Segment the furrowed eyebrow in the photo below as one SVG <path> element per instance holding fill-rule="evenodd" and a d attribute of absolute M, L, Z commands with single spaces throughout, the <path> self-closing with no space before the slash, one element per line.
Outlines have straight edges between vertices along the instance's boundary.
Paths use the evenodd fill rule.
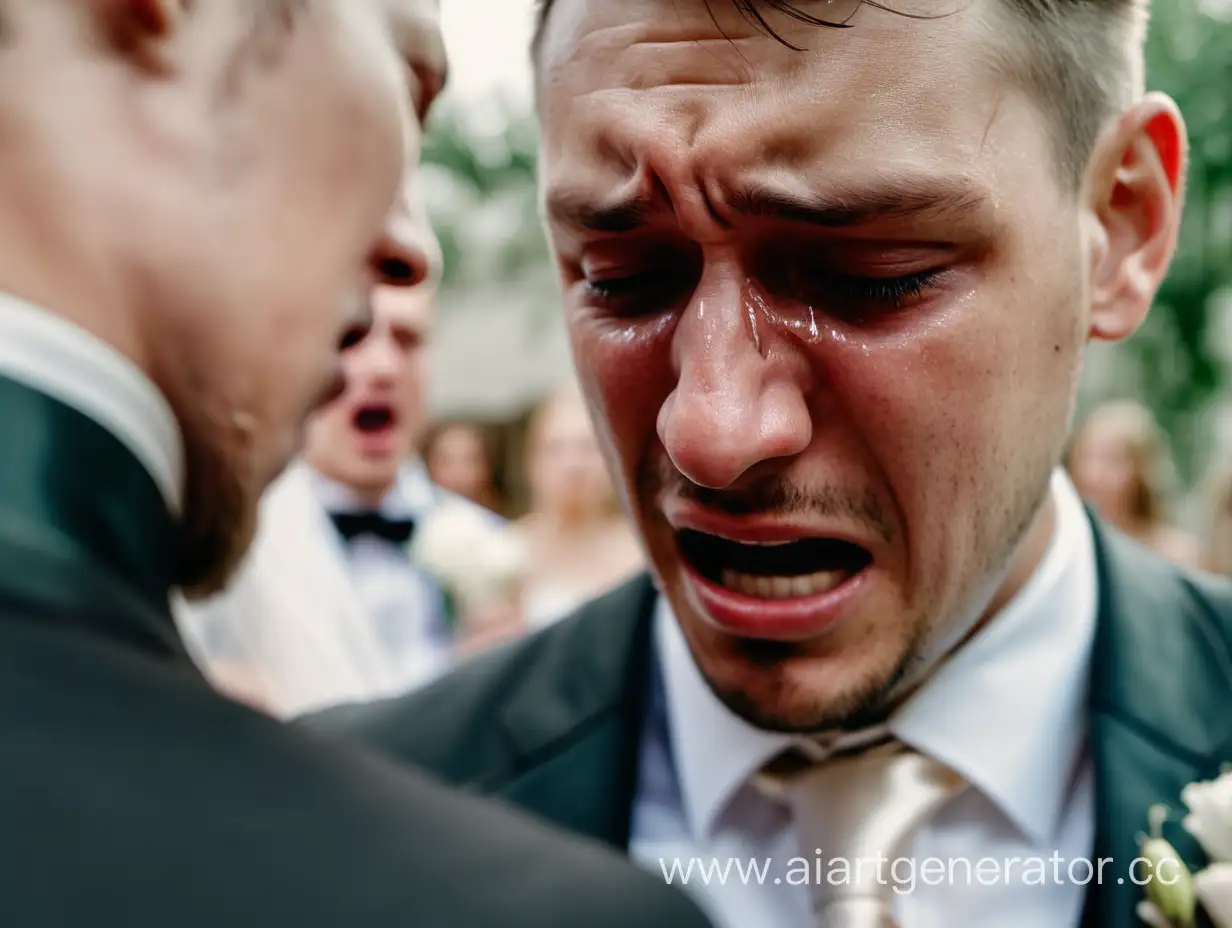
<path fill-rule="evenodd" d="M 830 229 L 854 228 L 878 221 L 924 217 L 957 219 L 986 209 L 990 202 L 984 192 L 967 184 L 941 180 L 911 180 L 906 182 L 882 182 L 874 186 L 856 187 L 833 193 L 802 195 L 764 187 L 751 187 L 736 192 L 726 203 L 727 210 L 741 216 L 797 223 Z"/>
<path fill-rule="evenodd" d="M 913 218 L 956 219 L 986 210 L 991 204 L 984 190 L 967 183 L 931 178 L 906 178 L 815 194 L 801 194 L 765 186 L 749 186 L 733 192 L 716 211 L 725 217 L 734 216 L 801 224 L 826 229 L 854 228 L 880 221 Z M 576 191 L 562 190 L 550 193 L 546 201 L 547 217 L 557 224 L 600 234 L 617 234 L 635 231 L 670 213 L 668 205 L 643 193 L 615 200 L 595 201 Z"/>
<path fill-rule="evenodd" d="M 613 234 L 635 231 L 668 212 L 665 205 L 657 203 L 648 196 L 638 195 L 614 201 L 596 202 L 589 200 L 585 195 L 567 191 L 560 191 L 549 194 L 546 204 L 547 215 L 553 222 L 589 232 Z"/>

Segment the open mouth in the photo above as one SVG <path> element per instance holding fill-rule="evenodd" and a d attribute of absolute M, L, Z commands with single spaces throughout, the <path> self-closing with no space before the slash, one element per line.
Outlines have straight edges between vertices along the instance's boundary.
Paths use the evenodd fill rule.
<path fill-rule="evenodd" d="M 395 425 L 396 419 L 392 406 L 385 404 L 370 404 L 359 407 L 354 414 L 353 423 L 356 429 L 363 434 L 380 434 L 386 432 Z"/>
<path fill-rule="evenodd" d="M 871 553 L 854 543 L 832 538 L 810 538 L 786 542 L 758 543 L 737 542 L 713 535 L 688 529 L 678 532 L 677 541 L 682 556 L 700 577 L 742 595 L 764 600 L 787 600 L 821 595 L 835 589 L 858 574 L 871 563 Z"/>

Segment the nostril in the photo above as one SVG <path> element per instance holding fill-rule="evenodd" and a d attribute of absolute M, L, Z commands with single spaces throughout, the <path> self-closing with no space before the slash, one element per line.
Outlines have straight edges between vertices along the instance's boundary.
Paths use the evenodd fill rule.
<path fill-rule="evenodd" d="M 400 258 L 386 258 L 379 261 L 377 265 L 377 270 L 382 283 L 395 286 L 410 286 L 418 283 L 422 276 L 410 261 Z"/>
<path fill-rule="evenodd" d="M 353 349 L 362 342 L 371 329 L 365 325 L 354 325 L 347 328 L 343 333 L 339 341 L 339 350 L 343 352 Z"/>

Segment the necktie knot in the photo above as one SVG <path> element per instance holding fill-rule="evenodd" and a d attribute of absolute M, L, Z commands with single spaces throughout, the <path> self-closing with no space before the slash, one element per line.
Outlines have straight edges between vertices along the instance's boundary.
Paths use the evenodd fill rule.
<path fill-rule="evenodd" d="M 362 535 L 367 535 L 383 539 L 392 543 L 401 545 L 409 542 L 413 534 L 415 525 L 412 519 L 393 519 L 376 512 L 364 512 L 360 513 L 333 513 L 330 517 L 337 530 L 347 543 Z"/>
<path fill-rule="evenodd" d="M 936 812 L 965 786 L 964 780 L 947 766 L 894 740 L 857 753 L 836 756 L 819 763 L 790 762 L 780 756 L 764 768 L 758 786 L 790 804 L 801 853 L 808 860 L 820 855 L 841 868 L 843 879 L 810 885 L 820 928 L 887 928 L 892 925 L 892 891 L 897 871 L 894 863 L 908 853 L 912 837 Z"/>

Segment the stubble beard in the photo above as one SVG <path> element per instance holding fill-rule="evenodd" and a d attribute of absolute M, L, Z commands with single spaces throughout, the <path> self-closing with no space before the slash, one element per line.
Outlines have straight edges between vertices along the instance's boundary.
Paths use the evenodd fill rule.
<path fill-rule="evenodd" d="M 223 590 L 239 569 L 256 535 L 261 491 L 252 464 L 251 435 L 232 423 L 228 427 L 215 422 L 203 429 L 185 429 L 186 473 L 185 505 L 179 528 L 175 583 L 188 601 L 204 599 Z"/>

